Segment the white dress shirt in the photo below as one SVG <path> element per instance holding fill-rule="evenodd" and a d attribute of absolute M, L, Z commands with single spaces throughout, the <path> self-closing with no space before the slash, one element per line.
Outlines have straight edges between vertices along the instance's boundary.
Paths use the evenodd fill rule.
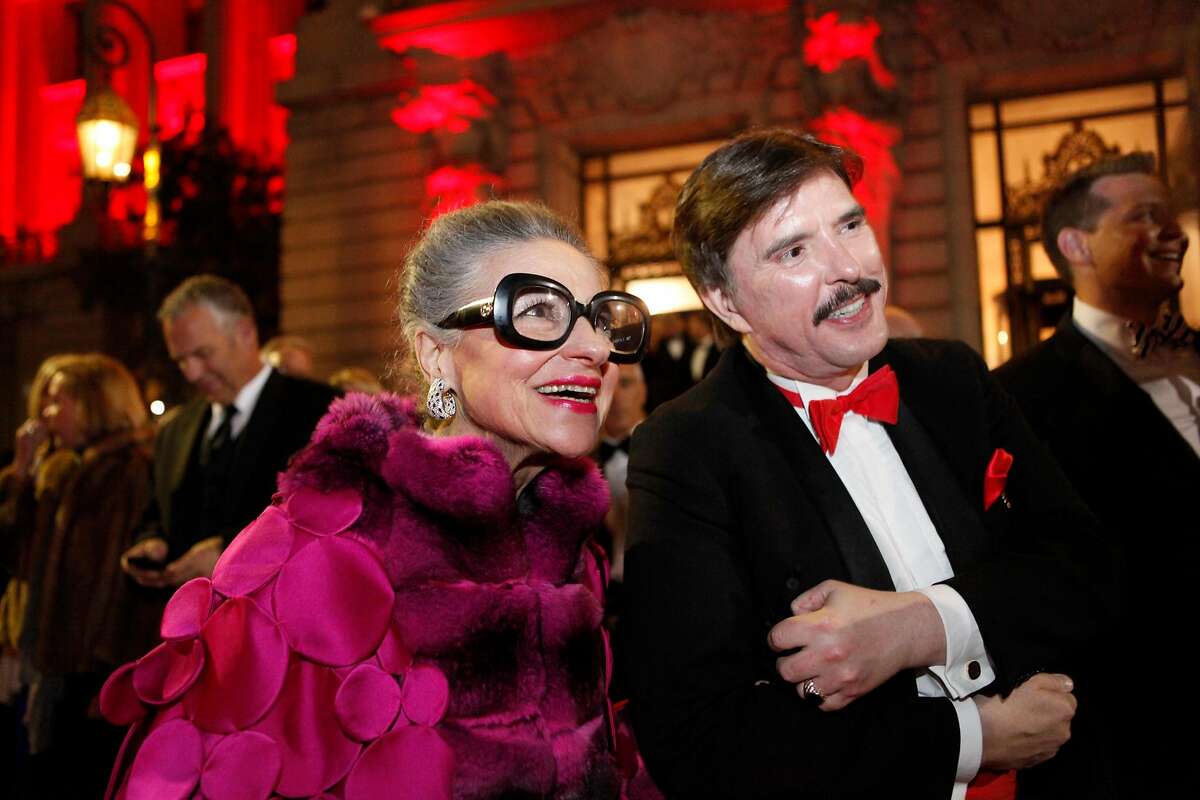
<path fill-rule="evenodd" d="M 238 392 L 232 404 L 237 410 L 230 423 L 230 440 L 237 439 L 248 423 L 272 370 L 271 366 L 265 365 Z M 205 435 L 206 439 L 211 439 L 220 425 L 222 414 L 222 404 L 212 403 L 210 407 L 210 419 Z"/>
<path fill-rule="evenodd" d="M 1133 353 L 1134 335 L 1127 320 L 1091 305 L 1075 297 L 1072 315 L 1073 321 L 1085 337 L 1111 358 L 1118 367 L 1143 390 L 1196 453 L 1200 457 L 1200 355 L 1194 350 L 1186 348 L 1175 350 L 1159 347 L 1142 358 Z"/>
<path fill-rule="evenodd" d="M 946 663 L 919 672 L 916 683 L 918 696 L 951 698 L 960 727 L 960 753 L 952 800 L 964 798 L 968 782 L 976 776 L 982 759 L 982 731 L 978 709 L 969 697 L 992 682 L 996 678 L 973 614 L 957 590 L 940 583 L 955 575 L 943 544 L 916 489 L 882 424 L 849 411 L 843 418 L 837 449 L 828 459 L 856 505 L 879 549 L 897 591 L 919 591 L 930 599 L 942 619 L 946 642 Z M 800 395 L 806 404 L 814 400 L 830 399 L 855 389 L 869 374 L 865 363 L 848 390 L 840 393 L 826 387 L 768 374 L 774 384 Z M 797 413 L 811 433 L 813 428 L 806 408 L 796 407 Z M 976 664 L 977 676 L 970 677 L 971 663 Z"/>

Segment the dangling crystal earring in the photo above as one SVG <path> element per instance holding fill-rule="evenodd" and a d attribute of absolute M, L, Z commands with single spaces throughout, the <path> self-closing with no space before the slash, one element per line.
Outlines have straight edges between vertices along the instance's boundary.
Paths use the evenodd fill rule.
<path fill-rule="evenodd" d="M 451 419 L 457 412 L 457 402 L 453 390 L 449 389 L 442 378 L 436 378 L 431 382 L 426 400 L 429 413 L 432 418 L 440 420 Z"/>

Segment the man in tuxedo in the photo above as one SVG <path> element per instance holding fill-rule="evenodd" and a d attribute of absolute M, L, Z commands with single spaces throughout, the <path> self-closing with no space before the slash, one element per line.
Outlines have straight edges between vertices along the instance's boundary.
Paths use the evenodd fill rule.
<path fill-rule="evenodd" d="M 285 375 L 260 361 L 257 331 L 250 302 L 238 285 L 211 274 L 187 279 L 164 299 L 158 314 L 169 354 L 200 395 L 185 405 L 158 433 L 155 450 L 155 503 L 145 536 L 122 556 L 122 566 L 139 584 L 158 587 L 179 585 L 195 577 L 210 576 L 219 555 L 232 538 L 268 505 L 275 490 L 276 475 L 285 467 L 290 456 L 306 444 L 316 424 L 337 393 L 329 386 Z"/>
<path fill-rule="evenodd" d="M 924 340 L 886 341 L 886 270 L 862 208 L 849 191 L 862 166 L 856 155 L 792 131 L 770 130 L 745 133 L 706 158 L 684 187 L 676 209 L 675 238 L 680 262 L 709 310 L 740 337 L 701 385 L 655 412 L 634 434 L 629 476 L 631 549 L 626 558 L 627 607 L 621 634 L 636 734 L 652 776 L 670 797 L 962 797 L 982 766 L 992 777 L 1050 758 L 1065 739 L 1074 709 L 1070 678 L 1057 673 L 1104 619 L 1101 602 L 1090 589 L 1092 563 L 1082 556 L 1096 524 L 972 350 L 961 344 Z"/>
<path fill-rule="evenodd" d="M 1112 593 L 1122 601 L 1118 625 L 1137 652 L 1148 653 L 1177 638 L 1178 630 L 1158 609 L 1194 607 L 1190 586 L 1194 579 L 1190 560 L 1172 557 L 1177 534 L 1197 529 L 1196 492 L 1200 487 L 1200 364 L 1195 333 L 1165 307 L 1182 289 L 1181 266 L 1188 244 L 1149 154 L 1137 153 L 1099 162 L 1070 176 L 1047 201 L 1042 228 L 1045 251 L 1074 292 L 1073 307 L 1050 339 L 995 371 L 997 380 L 1015 397 L 1036 433 L 1046 442 L 1084 499 L 1100 519 L 1123 572 Z M 1097 657 L 1098 671 L 1080 684 L 1096 698 L 1116 774 L 1118 797 L 1151 796 L 1156 780 L 1171 780 L 1185 759 L 1183 738 L 1152 735 L 1168 726 L 1164 707 L 1156 703 L 1130 702 L 1128 665 Z M 1189 693 L 1183 691 L 1171 704 L 1171 719 L 1195 717 Z M 1144 584 L 1153 577 L 1153 591 Z"/>
<path fill-rule="evenodd" d="M 659 405 L 681 394 L 693 385 L 691 374 L 691 362 L 694 346 L 688 335 L 683 315 L 678 313 L 660 315 L 654 319 L 651 348 L 642 361 L 647 388 L 646 410 L 651 412 Z"/>
<path fill-rule="evenodd" d="M 716 343 L 713 329 L 708 313 L 701 311 L 688 312 L 685 323 L 688 337 L 692 344 L 692 351 L 689 360 L 689 365 L 692 384 L 698 383 L 715 367 L 720 355 L 720 351 Z"/>
<path fill-rule="evenodd" d="M 647 388 L 641 364 L 618 364 L 618 383 L 607 415 L 602 426 L 595 459 L 610 489 L 610 505 L 605 517 L 605 527 L 610 563 L 610 577 L 615 584 L 622 581 L 628 510 L 628 493 L 626 487 L 628 456 L 632 432 L 646 417 Z M 614 600 L 610 592 L 609 603 Z"/>

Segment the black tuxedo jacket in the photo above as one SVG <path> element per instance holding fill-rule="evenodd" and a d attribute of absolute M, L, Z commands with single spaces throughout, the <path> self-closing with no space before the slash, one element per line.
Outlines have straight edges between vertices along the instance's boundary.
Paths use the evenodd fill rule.
<path fill-rule="evenodd" d="M 159 431 L 155 447 L 155 494 L 159 532 L 169 543 L 171 559 L 177 558 L 198 541 L 214 535 L 222 535 L 227 543 L 268 505 L 275 491 L 277 474 L 284 469 L 289 458 L 307 443 L 317 422 L 324 414 L 337 391 L 327 385 L 288 376 L 272 370 L 249 420 L 236 441 L 231 472 L 227 481 L 227 498 L 216 530 L 195 530 L 177 515 L 182 505 L 182 492 L 189 467 L 195 469 L 194 450 L 200 446 L 210 415 L 210 403 L 200 396 L 189 402 Z"/>
<path fill-rule="evenodd" d="M 1171 750 L 1187 748 L 1187 738 L 1166 733 L 1179 720 L 1195 721 L 1198 711 L 1189 683 L 1170 681 L 1164 686 L 1166 702 L 1143 702 L 1129 687 L 1143 684 L 1159 653 L 1167 655 L 1170 673 L 1170 655 L 1181 634 L 1179 613 L 1190 614 L 1196 606 L 1192 588 L 1197 577 L 1193 559 L 1182 555 L 1197 532 L 1197 493 L 1200 489 L 1200 459 L 1148 396 L 1111 359 L 1083 335 L 1067 315 L 1051 338 L 995 371 L 996 379 L 1015 397 L 1034 431 L 1046 442 L 1072 482 L 1104 526 L 1105 543 L 1117 554 L 1119 582 L 1109 591 L 1120 600 L 1120 614 L 1112 638 L 1123 643 L 1128 659 L 1095 658 L 1091 678 L 1117 775 L 1118 796 L 1151 796 L 1151 784 L 1173 780 L 1192 755 Z"/>
<path fill-rule="evenodd" d="M 913 673 L 903 672 L 841 712 L 825 713 L 799 699 L 794 687 L 778 678 L 766 631 L 790 613 L 789 604 L 799 593 L 830 577 L 885 591 L 893 588 L 888 571 L 863 518 L 810 432 L 740 344 L 727 349 L 714 372 L 696 388 L 651 416 L 635 431 L 629 472 L 631 549 L 626 558 L 627 609 L 621 632 L 636 734 L 651 773 L 671 797 L 949 797 L 958 758 L 958 723 L 950 701 L 916 697 Z M 894 339 L 870 365 L 892 364 L 901 388 L 900 418 L 889 434 L 943 541 L 956 575 L 950 582 L 972 609 L 998 676 L 995 690 L 1005 693 L 1031 671 L 1067 668 L 1076 646 L 1092 637 L 1103 606 L 1091 592 L 1087 541 L 1097 525 L 973 351 L 959 343 Z M 998 502 L 983 510 L 984 471 L 997 447 L 1015 456 L 1006 490 L 1012 508 Z"/>

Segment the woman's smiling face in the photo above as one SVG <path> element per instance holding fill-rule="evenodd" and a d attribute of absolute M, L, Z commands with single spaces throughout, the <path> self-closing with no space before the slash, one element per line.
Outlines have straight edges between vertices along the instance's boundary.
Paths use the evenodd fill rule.
<path fill-rule="evenodd" d="M 599 430 L 610 405 L 617 378 L 616 366 L 608 362 L 611 343 L 583 318 L 577 319 L 565 343 L 553 350 L 524 350 L 502 342 L 493 326 L 464 330 L 459 343 L 448 351 L 448 362 L 442 376 L 458 395 L 459 411 L 449 429 L 450 434 L 482 434 L 496 441 L 513 467 L 540 453 L 572 457 L 583 456 L 594 448 Z M 602 276 L 594 262 L 570 245 L 551 239 L 539 239 L 496 250 L 482 261 L 473 294 L 464 303 L 491 296 L 500 280 L 509 274 L 521 272 L 544 276 L 560 282 L 580 301 L 585 303 L 605 288 Z M 524 310 L 518 307 L 513 316 Z"/>

